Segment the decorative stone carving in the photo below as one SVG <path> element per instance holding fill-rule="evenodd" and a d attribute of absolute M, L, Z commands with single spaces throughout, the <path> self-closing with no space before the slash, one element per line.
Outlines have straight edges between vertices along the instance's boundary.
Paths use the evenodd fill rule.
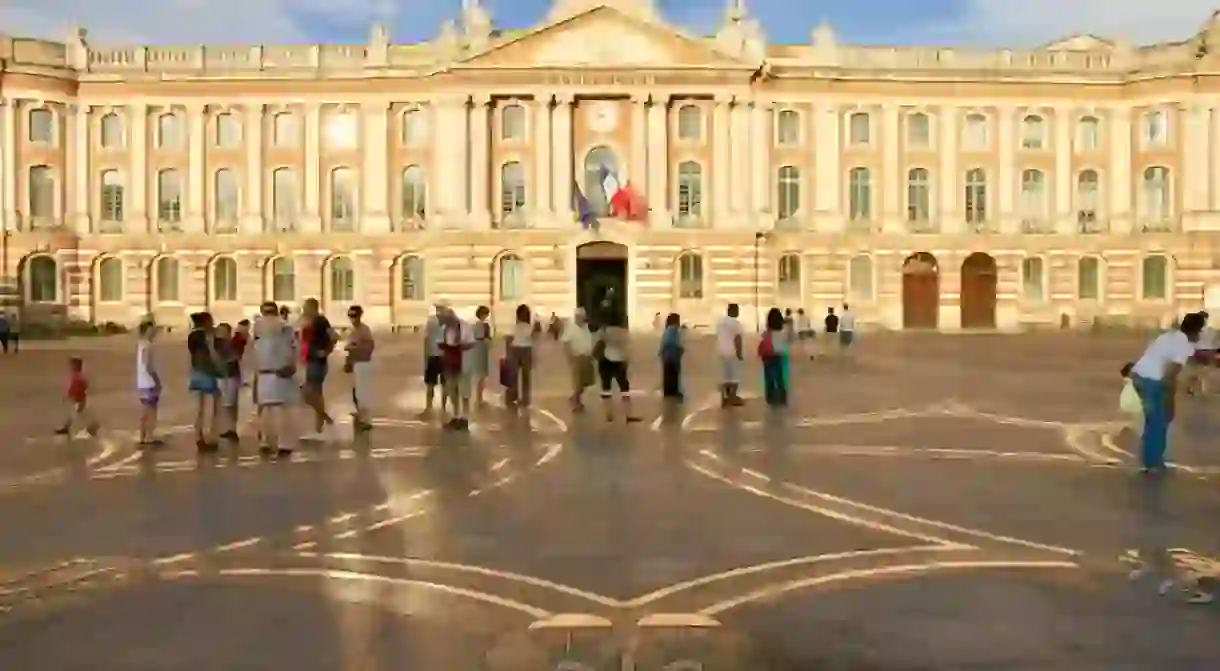
<path fill-rule="evenodd" d="M 608 30 L 604 27 L 590 26 L 564 32 L 556 36 L 535 53 L 536 63 L 540 65 L 590 65 L 601 66 L 624 65 L 662 65 L 672 63 L 673 59 L 667 51 L 650 38 L 642 34 L 625 30 Z"/>
<path fill-rule="evenodd" d="M 494 27 L 490 13 L 485 9 L 479 0 L 463 0 L 462 7 L 462 19 L 464 36 L 467 48 L 472 51 L 482 51 L 486 49 L 490 42 Z"/>
<path fill-rule="evenodd" d="M 758 20 L 750 16 L 743 0 L 730 0 L 722 25 L 716 34 L 715 39 L 718 50 L 736 57 L 753 62 L 761 62 L 765 59 L 766 41 L 761 24 Z"/>
<path fill-rule="evenodd" d="M 438 35 L 433 44 L 438 62 L 450 62 L 456 59 L 460 55 L 462 44 L 455 20 L 447 20 L 442 24 Z"/>
<path fill-rule="evenodd" d="M 386 67 L 388 63 L 389 36 L 387 27 L 384 24 L 378 23 L 371 26 L 366 58 L 366 66 L 371 67 Z"/>

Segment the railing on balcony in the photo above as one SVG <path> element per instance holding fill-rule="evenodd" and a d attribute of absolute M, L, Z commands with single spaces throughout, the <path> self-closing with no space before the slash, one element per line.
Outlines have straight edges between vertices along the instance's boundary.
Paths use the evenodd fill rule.
<path fill-rule="evenodd" d="M 239 232 L 239 224 L 236 219 L 228 218 L 213 221 L 212 230 L 218 234 L 235 234 Z"/>
<path fill-rule="evenodd" d="M 97 231 L 101 234 L 119 234 L 123 233 L 125 229 L 124 222 L 118 219 L 113 220 L 101 219 L 97 225 Z"/>
<path fill-rule="evenodd" d="M 1000 232 L 999 223 L 992 220 L 971 221 L 967 220 L 965 224 L 965 229 L 970 233 L 983 235 L 992 234 L 996 234 Z"/>
<path fill-rule="evenodd" d="M 1021 220 L 1021 231 L 1025 234 L 1050 234 L 1055 232 L 1054 224 L 1046 219 L 1042 218 L 1025 218 Z"/>
<path fill-rule="evenodd" d="M 879 224 L 870 218 L 857 217 L 848 219 L 845 225 L 846 232 L 854 234 L 869 234 L 879 232 Z"/>
<path fill-rule="evenodd" d="M 181 220 L 158 220 L 157 225 L 157 229 L 159 233 L 181 233 L 183 230 L 183 226 Z"/>
<path fill-rule="evenodd" d="M 791 231 L 797 231 L 802 230 L 806 227 L 804 220 L 795 216 L 776 218 L 774 227 L 776 230 Z"/>
<path fill-rule="evenodd" d="M 933 234 L 941 232 L 939 223 L 928 219 L 916 219 L 914 220 L 907 220 L 906 225 L 906 229 L 908 233 L 917 234 Z"/>
<path fill-rule="evenodd" d="M 673 224 L 674 228 L 689 229 L 707 228 L 707 222 L 699 212 L 691 212 L 689 213 L 680 213 L 674 217 Z"/>
<path fill-rule="evenodd" d="M 272 234 L 294 233 L 297 229 L 297 225 L 294 218 L 272 218 L 264 221 L 264 232 Z"/>
<path fill-rule="evenodd" d="M 495 222 L 496 224 L 495 228 L 502 229 L 523 229 L 528 227 L 527 219 L 523 213 L 515 212 L 506 212 L 501 214 L 499 221 Z"/>
<path fill-rule="evenodd" d="M 1172 219 L 1166 218 L 1150 218 L 1140 220 L 1139 230 L 1145 233 L 1168 233 L 1174 231 L 1174 223 Z"/>
<path fill-rule="evenodd" d="M 1080 210 L 1077 214 L 1077 229 L 1079 233 L 1086 234 L 1104 234 L 1109 226 L 1099 218 L 1096 210 Z"/>

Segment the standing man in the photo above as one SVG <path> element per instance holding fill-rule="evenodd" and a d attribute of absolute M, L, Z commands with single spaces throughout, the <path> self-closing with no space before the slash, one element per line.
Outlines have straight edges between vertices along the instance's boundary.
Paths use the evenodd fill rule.
<path fill-rule="evenodd" d="M 294 379 L 297 357 L 297 348 L 294 330 L 280 315 L 274 302 L 265 302 L 260 307 L 260 316 L 254 325 L 254 359 L 256 370 L 253 383 L 261 438 L 260 453 L 266 456 L 277 455 L 281 458 L 291 457 L 292 451 L 288 441 L 290 415 L 287 407 L 295 388 Z"/>
<path fill-rule="evenodd" d="M 856 319 L 848 304 L 844 303 L 842 306 L 842 312 L 839 321 L 839 341 L 842 354 L 846 355 L 854 340 L 854 333 L 856 326 Z"/>
<path fill-rule="evenodd" d="M 1176 415 L 1176 395 L 1178 379 L 1185 364 L 1195 352 L 1194 346 L 1205 323 L 1204 317 L 1196 313 L 1190 313 L 1183 318 L 1178 330 L 1166 332 L 1155 339 L 1135 363 L 1129 375 L 1144 405 L 1144 425 L 1141 440 L 1141 470 L 1145 473 L 1167 471 L 1165 456 L 1169 428 Z"/>
<path fill-rule="evenodd" d="M 352 377 L 352 396 L 355 407 L 354 418 L 354 429 L 359 432 L 369 431 L 372 427 L 369 414 L 372 401 L 372 359 L 375 347 L 374 337 L 370 328 L 362 321 L 363 309 L 358 305 L 354 305 L 349 308 L 347 315 L 353 327 L 345 348 L 347 355 L 344 368 Z"/>
<path fill-rule="evenodd" d="M 444 336 L 443 322 L 448 310 L 448 303 L 439 299 L 434 305 L 434 313 L 426 321 L 424 329 L 424 354 L 425 358 L 424 381 L 426 390 L 425 405 L 422 415 L 426 416 L 432 414 L 437 387 L 441 384 L 444 365 L 440 347 Z M 443 415 L 445 408 L 445 400 L 442 394 L 441 409 Z"/>
<path fill-rule="evenodd" d="M 571 393 L 570 402 L 575 413 L 584 410 L 583 397 L 584 390 L 593 383 L 594 367 L 592 356 L 594 344 L 593 336 L 589 329 L 586 311 L 578 307 L 574 313 L 572 319 L 565 327 L 561 338 L 567 353 L 571 383 Z"/>
<path fill-rule="evenodd" d="M 743 338 L 744 330 L 739 318 L 739 305 L 731 302 L 727 308 L 726 314 L 716 322 L 715 333 L 721 372 L 721 407 L 739 407 L 745 404 L 739 394 L 743 363 Z"/>
<path fill-rule="evenodd" d="M 837 340 L 840 322 L 839 317 L 836 315 L 833 307 L 828 307 L 826 316 L 824 319 L 824 328 L 826 336 L 821 347 L 821 354 L 828 354 L 833 341 Z"/>
<path fill-rule="evenodd" d="M 337 336 L 329 321 L 320 311 L 319 301 L 315 298 L 308 298 L 303 305 L 302 347 L 304 352 L 305 382 L 302 390 L 305 403 L 314 411 L 314 434 L 309 438 L 313 440 L 325 440 L 326 430 L 334 424 L 334 420 L 327 413 L 323 388 L 328 372 L 328 359 L 337 341 Z"/>

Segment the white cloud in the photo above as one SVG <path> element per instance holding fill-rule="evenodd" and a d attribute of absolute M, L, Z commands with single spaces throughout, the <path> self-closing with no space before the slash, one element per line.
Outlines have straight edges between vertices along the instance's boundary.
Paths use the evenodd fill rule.
<path fill-rule="evenodd" d="M 1196 34 L 1218 7 L 1217 0 L 967 0 L 965 12 L 960 20 L 944 27 L 944 37 L 979 42 L 1025 45 L 1044 43 L 1074 33 L 1090 33 L 1103 37 L 1124 38 L 1138 44 L 1169 40 L 1182 40 Z"/>

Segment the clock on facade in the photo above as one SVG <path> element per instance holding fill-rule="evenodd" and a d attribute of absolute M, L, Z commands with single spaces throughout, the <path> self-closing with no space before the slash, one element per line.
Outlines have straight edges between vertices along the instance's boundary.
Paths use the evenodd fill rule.
<path fill-rule="evenodd" d="M 588 125 L 591 130 L 600 133 L 608 133 L 614 130 L 618 124 L 618 109 L 612 102 L 602 102 L 594 105 L 589 109 L 588 116 Z"/>

